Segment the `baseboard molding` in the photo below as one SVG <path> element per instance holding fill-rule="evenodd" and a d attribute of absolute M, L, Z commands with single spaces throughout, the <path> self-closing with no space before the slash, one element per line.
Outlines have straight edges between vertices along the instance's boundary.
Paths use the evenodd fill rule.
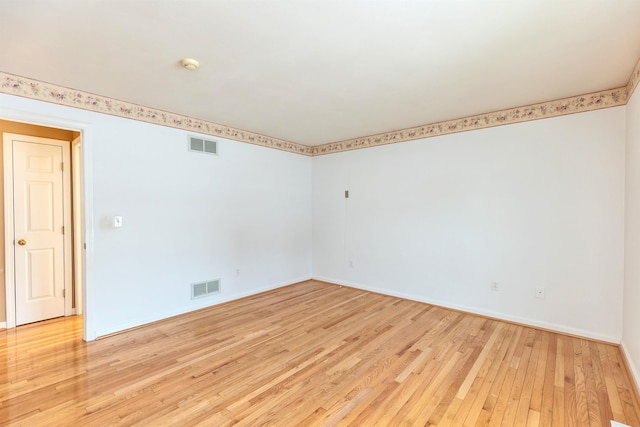
<path fill-rule="evenodd" d="M 626 366 L 634 383 L 636 399 L 640 405 L 640 373 L 634 364 L 633 359 L 630 354 L 623 340 L 620 345 L 622 355 L 625 361 Z"/>
<path fill-rule="evenodd" d="M 0 329 L 6 329 L 7 325 L 6 321 L 4 322 L 0 322 Z"/>
<path fill-rule="evenodd" d="M 138 319 L 113 326 L 99 329 L 89 337 L 88 341 L 94 340 L 133 329 L 172 317 L 214 306 L 224 303 L 255 295 L 311 279 L 310 275 L 304 277 L 259 288 L 249 292 L 242 293 L 219 297 L 214 300 L 203 301 L 198 305 L 177 308 L 173 310 L 163 312 L 156 315 Z"/>
<path fill-rule="evenodd" d="M 386 289 L 377 288 L 356 283 L 320 276 L 313 276 L 313 279 L 386 295 L 425 303 L 441 307 L 497 319 L 532 327 L 579 337 L 591 339 L 619 345 L 621 341 L 621 337 L 607 335 L 562 325 L 516 316 L 475 307 L 457 304 L 445 301 L 427 298 L 416 295 L 390 291 Z"/>

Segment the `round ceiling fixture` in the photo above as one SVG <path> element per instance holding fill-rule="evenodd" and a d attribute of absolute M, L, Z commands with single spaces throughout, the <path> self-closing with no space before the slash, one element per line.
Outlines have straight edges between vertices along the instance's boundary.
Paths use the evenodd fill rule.
<path fill-rule="evenodd" d="M 181 63 L 183 67 L 190 71 L 194 71 L 198 69 L 199 67 L 199 63 L 197 60 L 189 58 L 185 58 L 181 60 Z"/>

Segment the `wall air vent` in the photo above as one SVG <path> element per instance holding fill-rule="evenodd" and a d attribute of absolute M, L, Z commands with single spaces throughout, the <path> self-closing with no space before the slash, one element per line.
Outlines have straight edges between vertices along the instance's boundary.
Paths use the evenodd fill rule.
<path fill-rule="evenodd" d="M 203 282 L 191 284 L 191 299 L 196 299 L 219 293 L 220 291 L 220 279 Z"/>
<path fill-rule="evenodd" d="M 211 154 L 217 154 L 217 141 L 213 140 L 208 140 L 200 138 L 194 137 L 189 137 L 189 150 L 191 151 L 204 153 Z"/>

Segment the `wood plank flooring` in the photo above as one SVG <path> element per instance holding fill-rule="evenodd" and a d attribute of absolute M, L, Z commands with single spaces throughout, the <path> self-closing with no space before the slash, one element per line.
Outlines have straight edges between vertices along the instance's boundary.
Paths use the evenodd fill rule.
<path fill-rule="evenodd" d="M 81 341 L 81 318 L 63 318 L 0 332 L 0 424 L 20 426 L 106 426 L 110 425 L 177 426 L 264 426 L 454 426 L 610 426 L 610 419 L 640 427 L 640 408 L 617 346 L 552 333 L 409 301 L 314 281 L 309 281 L 163 321 L 91 343 Z"/>

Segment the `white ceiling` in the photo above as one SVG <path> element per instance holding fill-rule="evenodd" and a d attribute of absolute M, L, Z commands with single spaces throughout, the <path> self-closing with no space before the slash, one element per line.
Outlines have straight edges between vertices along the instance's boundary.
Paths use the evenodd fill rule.
<path fill-rule="evenodd" d="M 640 0 L 151 0 L 4 0 L 0 2 L 0 71 L 11 73 L 308 145 L 316 145 L 623 86 L 640 56 Z M 202 64 L 196 73 L 182 69 L 178 62 L 184 57 L 194 57 Z"/>

